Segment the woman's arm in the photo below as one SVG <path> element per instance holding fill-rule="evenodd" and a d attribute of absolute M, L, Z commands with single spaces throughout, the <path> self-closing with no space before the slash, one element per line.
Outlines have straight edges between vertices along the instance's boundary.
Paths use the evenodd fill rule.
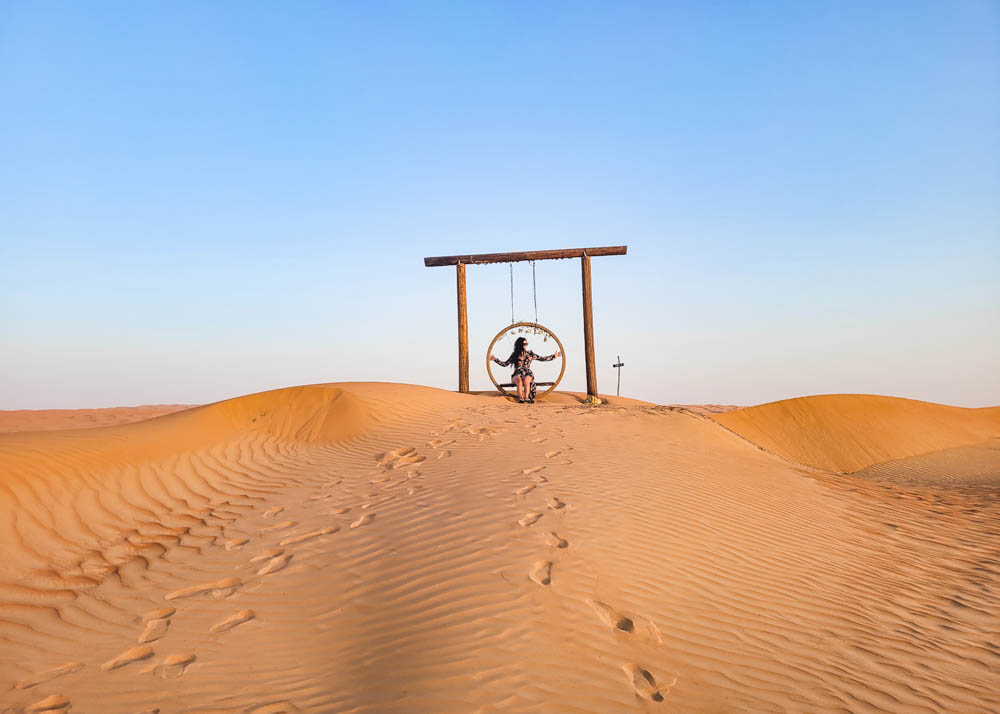
<path fill-rule="evenodd" d="M 510 363 L 509 359 L 502 361 L 494 355 L 491 355 L 491 360 L 495 362 L 499 365 L 505 367 L 509 365 Z"/>
<path fill-rule="evenodd" d="M 560 355 L 559 351 L 558 351 L 552 355 L 548 356 L 540 356 L 534 353 L 535 352 L 530 352 L 530 356 L 534 359 L 541 361 L 550 361 L 554 359 Z"/>

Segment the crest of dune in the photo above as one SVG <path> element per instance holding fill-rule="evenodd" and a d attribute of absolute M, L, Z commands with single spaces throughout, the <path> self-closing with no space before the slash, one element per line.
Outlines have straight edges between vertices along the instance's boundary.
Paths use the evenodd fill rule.
<path fill-rule="evenodd" d="M 893 397 L 858 394 L 834 394 L 794 398 L 712 415 L 713 419 L 745 439 L 766 450 L 787 459 L 828 471 L 844 473 L 855 472 L 880 463 L 950 449 L 980 444 L 1000 435 L 1000 407 L 964 408 Z"/>

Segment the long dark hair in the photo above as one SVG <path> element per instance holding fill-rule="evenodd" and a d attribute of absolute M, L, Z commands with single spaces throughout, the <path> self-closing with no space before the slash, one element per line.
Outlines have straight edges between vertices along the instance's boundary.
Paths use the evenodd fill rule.
<path fill-rule="evenodd" d="M 517 366 L 517 361 L 520 357 L 520 355 L 526 351 L 524 344 L 526 342 L 526 338 L 522 336 L 516 339 L 514 348 L 508 360 L 513 366 Z"/>

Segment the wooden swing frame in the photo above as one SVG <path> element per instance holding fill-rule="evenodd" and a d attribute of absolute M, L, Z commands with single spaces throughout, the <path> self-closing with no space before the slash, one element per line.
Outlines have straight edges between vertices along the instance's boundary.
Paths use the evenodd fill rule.
<path fill-rule="evenodd" d="M 575 249 L 563 249 L 521 252 L 429 257 L 424 258 L 425 267 L 456 266 L 458 321 L 458 392 L 469 393 L 468 325 L 467 312 L 465 266 L 469 264 L 479 264 L 581 258 L 582 292 L 587 399 L 587 403 L 601 403 L 598 396 L 594 350 L 591 275 L 590 257 L 613 255 L 626 255 L 628 246 L 610 246 Z"/>

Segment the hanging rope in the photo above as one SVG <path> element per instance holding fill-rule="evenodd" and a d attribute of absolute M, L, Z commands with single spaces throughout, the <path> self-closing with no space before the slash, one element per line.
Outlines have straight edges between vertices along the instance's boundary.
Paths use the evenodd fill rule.
<path fill-rule="evenodd" d="M 535 276 L 535 262 L 533 259 L 531 262 L 532 269 L 533 289 L 535 320 L 536 325 L 538 322 L 537 297 L 537 292 Z"/>
<path fill-rule="evenodd" d="M 511 302 L 511 324 L 514 324 L 515 320 L 514 315 L 514 301 L 513 278 L 513 267 L 512 263 L 509 263 L 510 273 L 510 280 Z"/>

